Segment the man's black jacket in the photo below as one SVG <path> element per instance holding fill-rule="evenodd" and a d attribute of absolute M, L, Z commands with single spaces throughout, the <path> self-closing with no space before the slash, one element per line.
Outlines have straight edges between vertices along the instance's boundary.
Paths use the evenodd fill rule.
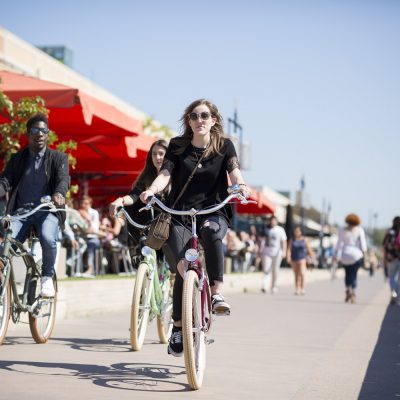
<path fill-rule="evenodd" d="M 4 171 L 0 176 L 0 198 L 4 196 L 6 192 L 10 192 L 9 200 L 6 209 L 7 214 L 12 214 L 15 208 L 16 198 L 20 181 L 28 164 L 29 156 L 29 148 L 25 148 L 13 156 L 8 163 Z M 51 149 L 47 148 L 45 152 L 44 159 L 45 171 L 49 187 L 51 191 L 51 196 L 57 192 L 65 196 L 69 188 L 70 182 L 68 160 L 67 154 Z M 59 218 L 62 229 L 65 221 L 65 212 L 59 212 L 55 215 Z"/>

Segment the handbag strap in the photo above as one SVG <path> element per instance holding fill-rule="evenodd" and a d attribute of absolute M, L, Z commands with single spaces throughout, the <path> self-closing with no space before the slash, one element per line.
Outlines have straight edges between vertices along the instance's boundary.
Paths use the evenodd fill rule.
<path fill-rule="evenodd" d="M 197 162 L 191 174 L 186 182 L 184 186 L 175 200 L 172 206 L 173 209 L 177 203 L 182 196 L 185 191 L 186 190 L 188 185 L 192 179 L 199 165 L 204 157 L 205 154 L 207 149 L 206 148 Z"/>

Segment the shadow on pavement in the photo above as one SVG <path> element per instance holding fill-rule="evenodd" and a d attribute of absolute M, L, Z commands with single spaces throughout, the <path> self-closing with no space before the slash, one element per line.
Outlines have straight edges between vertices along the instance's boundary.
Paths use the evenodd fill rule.
<path fill-rule="evenodd" d="M 358 399 L 359 400 L 373 400 L 394 399 L 400 397 L 400 306 L 393 305 L 388 307 L 382 323 L 378 339 L 367 369 Z"/>
<path fill-rule="evenodd" d="M 132 363 L 126 364 L 122 363 L 106 366 L 91 364 L 56 363 L 44 362 L 19 361 L 0 361 L 0 369 L 32 375 L 32 374 L 52 376 L 67 376 L 90 380 L 96 385 L 109 388 L 116 389 L 137 391 L 166 392 L 175 392 L 192 391 L 187 384 L 176 382 L 177 377 L 185 374 L 184 368 L 170 365 L 163 365 Z"/>
<path fill-rule="evenodd" d="M 51 337 L 48 343 L 57 342 L 76 350 L 96 352 L 127 352 L 132 351 L 130 342 L 126 340 L 116 339 L 100 339 L 78 338 L 57 338 Z M 17 345 L 33 343 L 33 339 L 30 337 L 24 337 L 11 337 L 5 339 L 4 345 Z M 151 341 L 146 341 L 145 344 L 159 344 L 159 342 Z"/>

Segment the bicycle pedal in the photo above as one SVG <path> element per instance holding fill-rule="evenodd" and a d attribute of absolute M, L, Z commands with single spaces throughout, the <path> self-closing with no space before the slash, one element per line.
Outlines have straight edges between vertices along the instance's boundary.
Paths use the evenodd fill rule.
<path fill-rule="evenodd" d="M 226 309 L 222 310 L 217 310 L 213 311 L 213 314 L 216 316 L 229 316 L 230 314 L 230 309 L 226 310 Z"/>
<path fill-rule="evenodd" d="M 205 341 L 206 344 L 209 345 L 215 342 L 216 341 L 212 338 L 206 338 Z"/>

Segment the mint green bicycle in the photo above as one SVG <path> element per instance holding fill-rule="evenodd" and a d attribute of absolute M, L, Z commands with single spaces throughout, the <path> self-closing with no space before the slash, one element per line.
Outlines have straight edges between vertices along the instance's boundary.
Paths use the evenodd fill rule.
<path fill-rule="evenodd" d="M 130 340 L 132 349 L 136 351 L 140 350 L 143 345 L 148 325 L 153 319 L 157 318 L 157 325 L 158 335 L 161 343 L 167 343 L 172 330 L 172 299 L 173 277 L 165 261 L 158 262 L 156 252 L 152 249 L 144 244 L 144 240 L 142 240 L 140 246 L 139 264 L 134 287 L 131 308 L 130 333 Z M 144 230 L 149 227 L 137 223 L 131 219 L 125 209 L 121 208 L 118 214 L 122 213 L 128 222 L 138 229 Z"/>

